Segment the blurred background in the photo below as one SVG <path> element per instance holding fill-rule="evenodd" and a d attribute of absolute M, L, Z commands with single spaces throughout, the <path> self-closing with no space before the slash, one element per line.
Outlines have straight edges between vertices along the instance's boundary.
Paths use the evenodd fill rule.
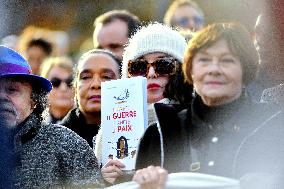
<path fill-rule="evenodd" d="M 17 36 L 21 35 L 26 29 L 26 33 L 31 33 L 34 27 L 41 27 L 45 29 L 67 32 L 69 39 L 63 39 L 67 36 L 59 33 L 57 37 L 68 42 L 68 46 L 67 53 L 72 56 L 78 52 L 80 48 L 91 48 L 93 29 L 93 22 L 97 16 L 107 11 L 115 9 L 126 9 L 132 13 L 136 14 L 142 21 L 158 21 L 162 22 L 163 17 L 169 5 L 173 0 L 59 0 L 39 0 L 35 1 L 29 0 L 0 0 L 0 19 L 1 23 L 0 38 L 13 34 Z M 251 31 L 253 31 L 253 27 L 256 20 L 256 16 L 263 11 L 267 11 L 267 3 L 263 0 L 196 0 L 205 13 L 206 24 L 219 21 L 237 21 L 242 23 Z"/>

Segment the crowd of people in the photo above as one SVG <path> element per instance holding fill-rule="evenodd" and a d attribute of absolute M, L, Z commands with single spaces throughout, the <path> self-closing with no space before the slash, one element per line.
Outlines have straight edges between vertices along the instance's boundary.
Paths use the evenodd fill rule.
<path fill-rule="evenodd" d="M 21 44 L 0 45 L 0 153 L 0 188 L 103 188 L 131 180 L 136 182 L 144 189 L 165 188 L 168 174 L 180 172 L 200 173 L 232 178 L 240 181 L 240 188 L 276 189 L 284 187 L 284 151 L 283 147 L 284 126 L 284 99 L 283 76 L 280 72 L 283 58 L 281 38 L 274 37 L 280 32 L 275 26 L 267 27 L 273 18 L 263 12 L 257 19 L 255 29 L 255 37 L 240 23 L 219 23 L 206 24 L 204 13 L 197 3 L 191 0 L 176 0 L 170 6 L 165 14 L 164 23 L 152 22 L 146 24 L 127 10 L 112 10 L 97 17 L 94 22 L 93 49 L 82 52 L 77 60 L 70 57 L 60 49 L 59 42 L 50 39 L 49 31 L 41 30 L 30 32 Z M 103 166 L 102 161 L 101 96 L 101 82 L 138 76 L 146 77 L 147 81 L 148 126 L 140 140 L 136 157 L 135 171 L 126 174 L 122 169 L 126 166 L 118 159 L 111 159 Z M 265 34 L 273 32 L 271 39 Z"/>

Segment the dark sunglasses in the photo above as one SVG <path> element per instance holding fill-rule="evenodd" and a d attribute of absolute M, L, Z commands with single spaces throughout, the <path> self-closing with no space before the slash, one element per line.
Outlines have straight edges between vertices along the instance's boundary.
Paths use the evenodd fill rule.
<path fill-rule="evenodd" d="M 68 78 L 64 80 L 62 80 L 56 77 L 55 77 L 51 79 L 50 78 L 50 82 L 51 82 L 53 87 L 58 88 L 61 84 L 63 82 L 69 87 L 73 86 L 72 85 L 72 81 L 73 81 L 72 77 Z"/>
<path fill-rule="evenodd" d="M 176 63 L 177 63 L 176 59 L 172 58 L 161 58 L 163 59 L 159 59 L 151 63 L 143 59 L 139 59 L 132 61 L 131 59 L 128 63 L 128 72 L 129 76 L 147 76 L 149 69 L 152 66 L 154 69 L 157 76 L 164 75 L 171 75 L 175 73 L 176 69 Z"/>
<path fill-rule="evenodd" d="M 189 21 L 189 20 L 193 20 L 195 24 L 196 24 L 200 25 L 204 23 L 204 19 L 202 17 L 196 16 L 191 17 L 193 18 L 187 17 L 183 17 L 177 20 L 176 19 L 176 23 L 177 23 L 182 26 L 187 26 L 187 25 Z"/>

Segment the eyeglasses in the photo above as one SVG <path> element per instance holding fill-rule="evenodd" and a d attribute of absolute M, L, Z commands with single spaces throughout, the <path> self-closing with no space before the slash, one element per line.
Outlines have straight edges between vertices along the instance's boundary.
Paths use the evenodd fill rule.
<path fill-rule="evenodd" d="M 175 20 L 177 21 L 175 22 L 181 26 L 186 27 L 188 24 L 189 20 L 193 20 L 195 24 L 200 25 L 202 25 L 204 23 L 204 19 L 202 17 L 198 16 L 195 16 L 191 17 L 182 17 L 182 18 Z"/>
<path fill-rule="evenodd" d="M 63 82 L 69 87 L 73 86 L 72 85 L 72 81 L 73 81 L 72 77 L 70 77 L 64 80 L 60 79 L 56 77 L 55 77 L 51 79 L 50 78 L 50 82 L 51 82 L 53 87 L 58 88 L 61 84 Z"/>
<path fill-rule="evenodd" d="M 152 66 L 154 69 L 157 76 L 164 75 L 170 75 L 174 74 L 176 69 L 176 65 L 177 61 L 173 58 L 161 58 L 163 59 L 159 59 L 151 63 L 143 59 L 139 59 L 132 61 L 131 59 L 128 63 L 128 72 L 129 76 L 146 76 L 148 73 L 150 67 Z"/>

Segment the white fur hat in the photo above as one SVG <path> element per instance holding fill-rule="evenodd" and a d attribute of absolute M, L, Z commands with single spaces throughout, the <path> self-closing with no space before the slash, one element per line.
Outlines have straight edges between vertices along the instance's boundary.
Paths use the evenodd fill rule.
<path fill-rule="evenodd" d="M 139 30 L 130 38 L 127 46 L 124 51 L 122 65 L 122 77 L 128 77 L 127 71 L 128 69 L 128 60 L 134 60 L 146 54 L 156 52 L 160 52 L 165 53 L 175 58 L 182 63 L 183 61 L 184 52 L 186 47 L 186 41 L 184 37 L 177 31 L 171 28 L 160 23 L 152 23 L 143 27 Z"/>

